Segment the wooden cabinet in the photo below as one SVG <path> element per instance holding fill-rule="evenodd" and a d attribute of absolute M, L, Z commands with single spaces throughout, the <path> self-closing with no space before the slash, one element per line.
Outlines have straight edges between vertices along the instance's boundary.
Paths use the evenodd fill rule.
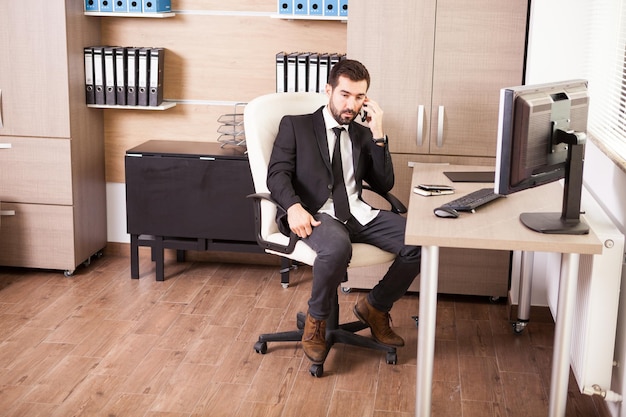
<path fill-rule="evenodd" d="M 100 42 L 100 26 L 83 16 L 83 3 L 50 0 L 34 6 L 26 2 L 0 2 L 0 46 L 6 59 L 0 60 L 0 201 L 0 211 L 3 215 L 0 239 L 0 265 L 66 270 L 68 276 L 79 265 L 106 246 L 106 214 L 103 128 L 102 113 L 85 107 L 83 47 Z"/>
<path fill-rule="evenodd" d="M 350 17 L 348 24 L 347 55 L 364 63 L 370 71 L 371 83 L 368 95 L 379 103 L 385 112 L 384 118 L 385 132 L 389 137 L 396 178 L 393 193 L 408 205 L 412 172 L 409 162 L 434 162 L 486 166 L 485 170 L 493 169 L 495 161 L 500 88 L 523 83 L 528 1 L 503 2 L 496 0 L 480 0 L 469 3 L 456 0 L 403 0 L 392 2 L 361 0 L 350 4 Z M 505 295 L 508 284 L 510 254 L 506 251 L 484 251 L 450 250 L 442 254 L 440 292 L 497 296 Z M 373 283 L 360 276 L 346 285 L 355 288 L 370 288 Z"/>
<path fill-rule="evenodd" d="M 395 153 L 488 157 L 495 157 L 499 95 L 500 87 L 522 84 L 525 52 L 527 1 L 502 2 L 497 0 L 481 0 L 470 4 L 454 0 L 427 0 L 386 2 L 363 0 L 350 5 L 350 18 L 348 24 L 348 56 L 362 61 L 370 70 L 372 78 L 369 95 L 380 103 L 385 112 L 385 128 L 391 140 L 391 151 Z"/>

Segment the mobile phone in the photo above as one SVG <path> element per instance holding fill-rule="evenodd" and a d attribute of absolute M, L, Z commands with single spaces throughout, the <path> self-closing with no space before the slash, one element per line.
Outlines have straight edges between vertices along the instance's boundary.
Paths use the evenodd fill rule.
<path fill-rule="evenodd" d="M 367 112 L 363 110 L 361 117 L 361 121 L 364 122 L 368 121 L 367 120 Z"/>
<path fill-rule="evenodd" d="M 419 184 L 418 187 L 424 190 L 431 191 L 453 191 L 454 189 L 455 188 L 449 185 L 437 184 Z"/>

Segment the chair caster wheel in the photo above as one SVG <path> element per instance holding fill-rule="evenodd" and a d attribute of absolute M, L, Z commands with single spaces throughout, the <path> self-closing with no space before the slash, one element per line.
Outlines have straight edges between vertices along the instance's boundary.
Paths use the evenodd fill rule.
<path fill-rule="evenodd" d="M 256 342 L 254 346 L 254 350 L 258 353 L 263 354 L 267 353 L 267 344 L 266 342 L 262 342 L 258 341 L 260 342 Z"/>
<path fill-rule="evenodd" d="M 309 370 L 310 374 L 314 377 L 318 378 L 322 377 L 323 373 L 323 364 L 312 364 Z"/>
<path fill-rule="evenodd" d="M 386 354 L 386 363 L 392 365 L 396 365 L 397 363 L 397 354 L 395 353 L 390 353 L 390 352 Z"/>

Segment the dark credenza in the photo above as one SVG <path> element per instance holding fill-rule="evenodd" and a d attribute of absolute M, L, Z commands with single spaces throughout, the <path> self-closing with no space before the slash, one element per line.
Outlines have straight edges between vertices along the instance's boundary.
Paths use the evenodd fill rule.
<path fill-rule="evenodd" d="M 185 250 L 209 250 L 235 252 L 262 252 L 255 239 L 254 215 L 252 203 L 246 196 L 254 192 L 251 174 L 247 157 L 239 147 L 221 147 L 219 143 L 210 142 L 166 141 L 152 140 L 126 151 L 125 159 L 127 230 L 131 238 L 131 278 L 139 278 L 138 253 L 139 246 L 152 247 L 152 258 L 156 263 L 156 280 L 164 281 L 163 253 L 166 248 L 177 250 L 177 259 L 183 261 Z"/>

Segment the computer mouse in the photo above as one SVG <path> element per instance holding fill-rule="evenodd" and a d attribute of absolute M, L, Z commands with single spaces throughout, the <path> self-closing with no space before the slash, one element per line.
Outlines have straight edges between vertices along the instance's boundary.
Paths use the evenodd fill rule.
<path fill-rule="evenodd" d="M 444 206 L 442 206 L 434 209 L 434 213 L 437 217 L 448 218 L 456 218 L 459 216 L 459 212 L 453 208 Z"/>

